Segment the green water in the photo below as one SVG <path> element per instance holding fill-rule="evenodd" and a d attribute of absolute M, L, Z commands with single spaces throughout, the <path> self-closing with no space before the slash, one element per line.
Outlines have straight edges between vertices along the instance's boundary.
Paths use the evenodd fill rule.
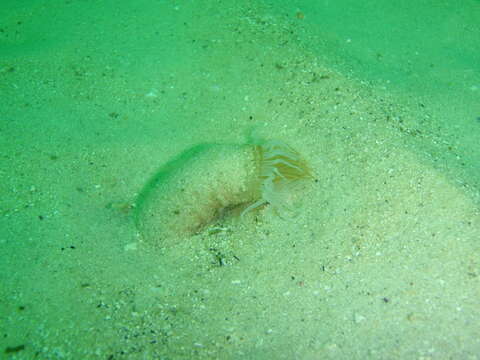
<path fill-rule="evenodd" d="M 406 1 L 399 5 L 386 1 L 122 1 L 2 1 L 0 15 L 0 359 L 477 359 L 480 353 L 480 193 L 480 100 L 480 2 L 471 0 L 462 2 Z M 149 180 L 166 164 L 187 149 L 206 143 L 243 144 L 253 128 L 261 138 L 284 141 L 304 156 L 315 177 L 284 196 L 292 196 L 296 215 L 284 220 L 267 206 L 240 217 L 233 211 L 205 226 L 199 234 L 174 236 L 158 246 L 145 242 L 135 225 L 136 200 Z M 182 170 L 178 188 L 169 183 L 174 211 L 165 218 L 196 211 L 226 189 L 218 179 L 233 166 L 195 166 Z M 212 186 L 196 193 L 199 202 L 176 204 L 184 184 L 206 184 L 212 178 Z M 241 184 L 237 174 L 226 174 L 231 186 Z"/>

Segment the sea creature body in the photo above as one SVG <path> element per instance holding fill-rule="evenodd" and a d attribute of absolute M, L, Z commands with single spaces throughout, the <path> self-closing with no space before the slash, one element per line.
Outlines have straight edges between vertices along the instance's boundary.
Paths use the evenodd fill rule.
<path fill-rule="evenodd" d="M 286 215 L 289 209 L 282 196 L 292 183 L 312 177 L 310 169 L 299 153 L 281 141 L 275 140 L 249 142 L 243 145 L 233 144 L 200 144 L 187 150 L 160 168 L 145 186 L 137 199 L 135 207 L 135 218 L 138 229 L 145 240 L 158 244 L 165 244 L 179 237 L 196 234 L 219 219 L 234 212 L 241 212 L 242 217 L 248 213 L 268 204 L 280 215 Z"/>

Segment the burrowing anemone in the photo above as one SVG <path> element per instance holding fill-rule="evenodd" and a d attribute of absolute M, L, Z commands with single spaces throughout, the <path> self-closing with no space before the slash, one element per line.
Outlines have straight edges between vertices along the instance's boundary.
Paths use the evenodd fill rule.
<path fill-rule="evenodd" d="M 279 214 L 284 216 L 289 210 L 284 197 L 290 186 L 299 180 L 312 177 L 310 169 L 299 153 L 281 141 L 274 140 L 252 142 L 244 145 L 226 144 L 201 144 L 187 150 L 160 168 L 142 190 L 136 202 L 136 224 L 145 241 L 161 244 L 201 232 L 204 228 L 222 217 L 239 208 L 242 216 L 267 204 Z"/>

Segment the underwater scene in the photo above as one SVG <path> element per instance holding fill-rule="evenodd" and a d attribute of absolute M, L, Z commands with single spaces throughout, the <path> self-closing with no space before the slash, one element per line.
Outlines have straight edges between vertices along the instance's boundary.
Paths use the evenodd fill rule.
<path fill-rule="evenodd" d="M 0 12 L 0 359 L 252 359 L 256 360 L 379 359 L 480 359 L 480 0 L 451 1 L 255 0 L 2 0 Z"/>

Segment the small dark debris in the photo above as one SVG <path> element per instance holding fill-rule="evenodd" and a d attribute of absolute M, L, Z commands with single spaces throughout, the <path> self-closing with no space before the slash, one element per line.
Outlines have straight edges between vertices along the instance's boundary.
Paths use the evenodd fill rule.
<path fill-rule="evenodd" d="M 7 347 L 5 350 L 5 354 L 9 354 L 18 352 L 25 349 L 25 345 L 23 344 L 20 345 L 12 347 Z"/>
<path fill-rule="evenodd" d="M 83 283 L 79 286 L 81 286 L 81 288 L 87 288 L 91 286 L 90 283 Z"/>
<path fill-rule="evenodd" d="M 216 255 L 215 253 L 215 257 L 217 262 L 220 267 L 225 265 L 225 261 L 222 254 L 221 253 L 217 253 Z"/>
<path fill-rule="evenodd" d="M 175 210 L 172 212 L 176 215 L 179 215 L 180 213 L 180 211 L 179 210 Z"/>
<path fill-rule="evenodd" d="M 109 112 L 109 116 L 112 118 L 116 118 L 115 119 L 119 117 L 119 114 L 116 112 L 111 112 L 110 114 Z"/>
<path fill-rule="evenodd" d="M 44 217 L 42 215 L 38 215 L 38 219 L 40 220 L 44 220 Z"/>
<path fill-rule="evenodd" d="M 220 267 L 226 265 L 225 259 L 225 255 L 223 254 L 215 248 L 209 248 L 209 250 L 213 255 L 215 259 L 215 262 L 212 264 L 215 264 L 219 266 Z"/>
<path fill-rule="evenodd" d="M 100 308 L 108 308 L 108 305 L 102 302 L 101 302 L 95 307 Z"/>
<path fill-rule="evenodd" d="M 26 308 L 27 307 L 23 305 L 19 305 L 21 306 L 18 306 L 18 310 L 21 311 L 25 310 Z"/>
<path fill-rule="evenodd" d="M 388 303 L 390 300 L 386 297 L 385 297 L 382 299 L 384 303 Z"/>

